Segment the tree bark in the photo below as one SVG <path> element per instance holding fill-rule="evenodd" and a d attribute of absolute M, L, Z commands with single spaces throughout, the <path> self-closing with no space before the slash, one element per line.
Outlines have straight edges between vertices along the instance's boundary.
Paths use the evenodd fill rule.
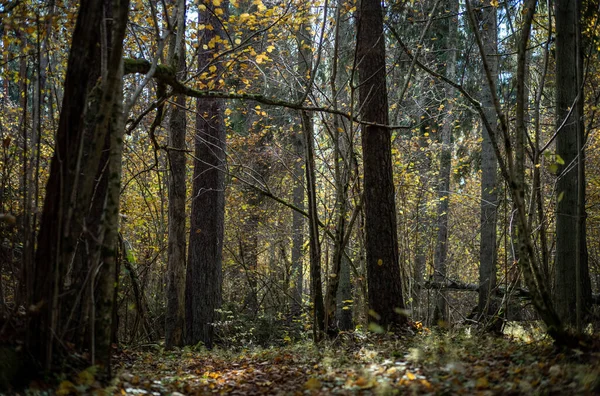
<path fill-rule="evenodd" d="M 29 334 L 28 341 L 31 353 L 44 369 L 50 369 L 62 334 L 61 321 L 73 306 L 71 294 L 64 294 L 67 268 L 71 265 L 92 199 L 95 179 L 101 160 L 101 149 L 105 147 L 106 137 L 111 127 L 115 103 L 119 101 L 120 73 L 123 41 L 129 8 L 129 2 L 116 0 L 114 5 L 98 2 L 81 3 L 78 15 L 69 57 L 62 109 L 57 133 L 55 152 L 51 164 L 35 261 L 33 288 L 30 304 L 33 308 L 30 329 L 36 329 Z M 96 82 L 97 74 L 93 72 L 99 39 L 100 23 L 104 20 L 103 5 L 117 9 L 114 18 L 110 52 L 103 80 L 96 85 L 96 94 L 92 94 L 92 88 Z M 97 111 L 92 115 L 87 113 L 90 99 L 95 98 L 99 100 Z M 91 274 L 93 282 L 96 275 L 103 277 L 109 266 L 96 268 L 97 273 Z M 110 238 L 116 223 L 108 221 L 105 231 Z M 108 343 L 106 339 L 96 334 L 95 346 Z M 105 314 L 104 300 L 98 306 L 100 316 Z M 84 138 L 89 131 L 94 140 L 86 142 Z M 77 349 L 83 349 L 83 345 L 77 344 Z M 103 297 L 113 293 L 101 293 Z M 109 252 L 102 257 L 110 257 Z"/>
<path fill-rule="evenodd" d="M 109 130 L 110 151 L 108 162 L 108 182 L 102 222 L 103 234 L 100 267 L 98 271 L 95 301 L 94 348 L 95 354 L 92 358 L 92 364 L 98 364 L 103 370 L 103 375 L 108 379 L 111 375 L 111 364 L 113 325 L 114 312 L 116 308 L 114 299 L 115 295 L 115 288 L 118 281 L 117 265 L 118 255 L 119 216 L 121 185 L 124 125 L 122 72 L 122 68 L 118 76 L 120 83 L 115 88 L 114 103 Z M 120 4 L 120 8 L 129 5 Z"/>
<path fill-rule="evenodd" d="M 369 306 L 372 320 L 382 326 L 405 326 L 407 317 L 398 313 L 398 309 L 403 310 L 404 305 L 399 265 L 396 214 L 392 168 L 391 143 L 391 132 L 388 128 L 371 125 L 363 126 L 361 139 L 363 152 L 366 243 L 366 252 Z M 362 0 L 358 14 L 357 59 L 360 86 L 359 91 L 361 113 L 363 120 L 384 125 L 388 124 L 388 103 L 386 83 L 385 50 L 385 39 L 383 33 L 383 16 L 380 0 Z"/>
<path fill-rule="evenodd" d="M 558 129 L 568 117 L 556 140 L 556 152 L 564 164 L 560 165 L 557 183 L 556 230 L 555 297 L 557 311 L 562 320 L 572 325 L 576 324 L 577 312 L 586 311 L 589 306 L 591 289 L 587 259 L 587 250 L 585 232 L 585 187 L 583 142 L 585 138 L 583 114 L 583 62 L 580 44 L 581 34 L 579 2 L 555 0 L 556 28 L 556 124 Z M 583 176 L 580 187 L 578 175 L 580 171 Z"/>
<path fill-rule="evenodd" d="M 482 124 L 481 175 L 481 209 L 480 220 L 481 224 L 480 239 L 479 292 L 478 308 L 479 312 L 488 315 L 493 314 L 494 308 L 491 297 L 491 291 L 496 287 L 497 245 L 496 247 L 497 229 L 496 225 L 498 200 L 497 195 L 497 161 L 490 138 L 495 131 L 497 125 L 492 93 L 489 86 L 485 84 L 482 91 L 481 98 L 483 108 L 492 130 L 488 130 Z M 489 7 L 482 9 L 481 24 L 482 37 L 485 53 L 492 77 L 496 81 L 498 72 L 497 41 L 497 12 L 495 7 L 491 7 L 488 0 L 486 3 Z"/>
<path fill-rule="evenodd" d="M 214 323 L 218 318 L 216 310 L 220 308 L 222 300 L 222 253 L 224 229 L 225 148 L 224 103 L 222 99 L 203 98 L 197 100 L 194 175 L 186 284 L 186 319 L 185 336 L 186 344 L 193 345 L 202 341 L 207 348 L 212 348 L 214 340 Z M 213 60 L 213 55 L 218 49 L 218 45 L 214 49 L 202 50 L 203 46 L 223 33 L 221 25 L 211 10 L 199 12 L 199 24 L 212 25 L 213 29 L 205 29 L 199 32 L 199 53 L 198 57 L 199 67 L 203 68 Z M 216 63 L 216 74 L 222 73 L 224 69 L 222 63 Z M 227 2 L 223 2 L 223 9 L 227 8 Z"/>
<path fill-rule="evenodd" d="M 293 211 L 292 216 L 292 250 L 291 254 L 292 266 L 292 291 L 291 312 L 294 317 L 299 317 L 302 310 L 303 288 L 303 255 L 302 253 L 304 241 L 304 216 L 297 211 Z M 305 189 L 304 188 L 304 172 L 303 168 L 304 160 L 304 146 L 301 133 L 297 132 L 292 137 L 292 142 L 293 150 L 297 157 L 293 166 L 294 179 L 293 196 L 293 203 L 295 207 L 304 210 Z"/>
<path fill-rule="evenodd" d="M 71 226 L 68 215 L 73 209 L 69 195 L 74 190 L 75 174 L 77 170 L 77 155 L 83 134 L 83 115 L 89 93 L 96 81 L 88 72 L 95 55 L 95 48 L 99 41 L 99 23 L 102 18 L 102 2 L 88 2 L 80 6 L 71 46 L 64 89 L 65 94 L 60 117 L 55 146 L 41 219 L 41 224 L 34 266 L 32 272 L 32 283 L 29 306 L 39 307 L 31 317 L 30 328 L 36 330 L 30 332 L 28 341 L 30 352 L 45 370 L 50 369 L 55 351 L 55 342 L 51 333 L 58 331 L 57 324 L 59 304 L 59 297 L 66 268 L 70 261 L 68 252 L 74 252 L 76 240 L 65 237 Z"/>
<path fill-rule="evenodd" d="M 186 147 L 186 95 L 176 95 L 175 104 L 171 109 L 168 131 L 169 146 L 167 152 L 169 170 L 168 177 L 168 224 L 167 303 L 165 319 L 165 346 L 168 350 L 174 346 L 182 346 L 184 342 L 185 310 L 186 226 L 186 155 L 185 151 Z M 172 58 L 171 62 L 178 72 L 180 79 L 185 79 L 186 70 L 185 53 L 185 43 L 183 39 L 185 31 L 185 0 L 178 0 L 176 12 L 176 31 L 171 43 Z"/>

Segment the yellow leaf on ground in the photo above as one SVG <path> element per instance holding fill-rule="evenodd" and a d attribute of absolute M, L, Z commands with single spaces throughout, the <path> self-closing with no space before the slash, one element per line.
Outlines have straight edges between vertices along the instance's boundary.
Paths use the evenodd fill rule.
<path fill-rule="evenodd" d="M 318 379 L 313 377 L 306 381 L 307 382 L 303 385 L 306 389 L 313 390 L 321 388 L 322 384 L 321 383 Z"/>

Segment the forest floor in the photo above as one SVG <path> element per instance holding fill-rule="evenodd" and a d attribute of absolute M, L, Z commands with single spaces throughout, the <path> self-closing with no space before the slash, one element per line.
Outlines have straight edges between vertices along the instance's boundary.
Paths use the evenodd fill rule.
<path fill-rule="evenodd" d="M 237 394 L 241 395 L 272 394 L 292 395 L 355 394 L 490 394 L 600 394 L 600 355 L 598 345 L 582 345 L 579 349 L 561 350 L 553 346 L 549 339 L 521 332 L 519 337 L 497 337 L 472 335 L 466 330 L 453 330 L 442 333 L 433 333 L 425 329 L 415 336 L 388 336 L 345 333 L 336 340 L 318 345 L 308 342 L 270 348 L 253 348 L 233 350 L 215 349 L 210 351 L 187 348 L 175 351 L 165 351 L 158 347 L 147 351 L 122 350 L 117 359 L 117 376 L 108 390 L 110 394 L 172 394 Z"/>

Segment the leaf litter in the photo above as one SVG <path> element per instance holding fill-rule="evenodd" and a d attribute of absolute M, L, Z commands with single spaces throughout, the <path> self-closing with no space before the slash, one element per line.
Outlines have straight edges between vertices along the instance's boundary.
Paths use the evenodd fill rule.
<path fill-rule="evenodd" d="M 547 338 L 528 342 L 514 338 L 471 335 L 464 331 L 432 332 L 424 331 L 416 336 L 409 336 L 342 333 L 338 339 L 315 345 L 309 342 L 293 344 L 281 347 L 228 350 L 216 348 L 211 351 L 201 348 L 183 348 L 172 351 L 156 350 L 149 351 L 128 349 L 122 350 L 116 357 L 117 375 L 111 386 L 105 389 L 111 394 L 134 395 L 228 394 L 235 395 L 317 395 L 336 394 L 340 395 L 371 394 L 383 395 L 406 394 L 457 394 L 474 395 L 537 394 L 600 394 L 600 341 L 574 350 L 558 349 Z"/>

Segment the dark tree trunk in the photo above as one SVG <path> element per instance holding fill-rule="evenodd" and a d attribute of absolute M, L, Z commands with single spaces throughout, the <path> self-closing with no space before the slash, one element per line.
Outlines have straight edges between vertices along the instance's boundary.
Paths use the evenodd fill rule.
<path fill-rule="evenodd" d="M 63 333 L 62 322 L 73 306 L 73 296 L 65 292 L 66 272 L 72 262 L 85 222 L 94 192 L 95 176 L 101 162 L 101 152 L 105 145 L 107 136 L 118 139 L 115 135 L 123 132 L 114 130 L 118 116 L 112 117 L 120 99 L 122 45 L 130 2 L 116 0 L 113 5 L 109 2 L 84 2 L 80 7 L 70 52 L 64 92 L 64 99 L 57 132 L 55 152 L 52 160 L 35 260 L 33 288 L 29 306 L 34 306 L 30 326 L 29 345 L 31 353 L 44 369 L 50 369 Z M 95 309 L 96 317 L 110 328 L 114 282 L 104 283 L 105 279 L 110 278 L 114 265 L 114 235 L 116 231 L 115 210 L 118 214 L 118 199 L 105 195 L 101 199 L 109 213 L 105 219 L 100 243 L 104 243 L 103 265 L 90 270 L 90 285 L 100 280 Z M 100 43 L 99 37 L 100 25 L 106 15 L 110 15 L 114 11 L 111 46 L 107 52 L 107 70 L 103 71 L 105 78 L 92 90 L 97 78 L 97 48 Z M 109 356 L 105 347 L 110 344 L 110 331 L 96 334 L 92 348 L 99 352 L 99 363 L 109 369 Z M 118 183 L 120 162 L 109 166 L 109 183 Z M 92 108 L 93 114 L 85 114 L 88 107 Z M 97 108 L 88 102 L 98 100 Z M 86 141 L 85 136 L 90 133 L 92 140 Z M 84 345 L 76 344 L 76 348 L 82 350 Z"/>
<path fill-rule="evenodd" d="M 69 261 L 69 256 L 75 251 L 76 240 L 65 235 L 69 233 L 68 227 L 78 226 L 70 221 L 70 213 L 74 210 L 70 195 L 75 187 L 76 173 L 78 169 L 78 153 L 84 131 L 83 115 L 89 93 L 96 81 L 89 71 L 94 61 L 96 47 L 99 43 L 100 22 L 102 18 L 102 2 L 86 2 L 81 5 L 72 41 L 64 89 L 65 94 L 60 117 L 55 146 L 41 219 L 41 226 L 33 271 L 28 275 L 32 277 L 32 288 L 30 296 L 30 306 L 38 307 L 31 319 L 30 328 L 36 330 L 29 333 L 29 351 L 44 369 L 50 369 L 55 345 L 52 333 L 58 330 L 57 326 L 59 303 L 59 294 L 62 289 L 62 282 Z"/>
<path fill-rule="evenodd" d="M 367 274 L 369 307 L 373 316 L 371 319 L 383 326 L 394 325 L 406 325 L 407 317 L 398 313 L 398 309 L 404 309 L 404 305 L 399 264 L 396 216 L 391 150 L 391 132 L 387 127 L 371 125 L 362 126 L 362 146 L 363 152 Z M 358 17 L 357 58 L 360 86 L 359 93 L 362 120 L 383 125 L 388 124 L 388 108 L 386 82 L 385 51 L 385 39 L 383 33 L 383 18 L 380 0 L 362 0 Z"/>
<path fill-rule="evenodd" d="M 241 232 L 239 238 L 240 258 L 242 262 L 248 283 L 248 289 L 244 298 L 244 307 L 251 316 L 255 317 L 259 313 L 258 276 L 259 252 L 260 246 L 259 227 L 264 217 L 261 213 L 261 206 L 263 202 L 263 194 L 247 185 L 243 190 L 248 209 L 248 213 L 242 220 Z M 268 183 L 269 169 L 268 145 L 272 138 L 272 133 L 267 133 L 258 140 L 246 148 L 247 156 L 246 164 L 252 177 L 257 179 L 264 183 Z M 261 122 L 255 115 L 252 106 L 248 105 L 245 118 L 245 129 L 251 133 L 260 133 Z"/>
<path fill-rule="evenodd" d="M 167 283 L 167 306 L 165 318 L 165 347 L 168 349 L 174 346 L 182 346 L 184 341 L 185 309 L 186 225 L 186 172 L 186 116 L 186 95 L 178 95 L 175 99 L 176 105 L 172 106 L 169 122 L 169 146 L 167 153 L 169 171 L 168 176 L 168 244 Z M 172 57 L 171 62 L 177 69 L 179 79 L 185 79 L 186 70 L 184 34 L 185 26 L 185 0 L 178 0 L 177 5 L 177 30 L 171 44 Z"/>
<path fill-rule="evenodd" d="M 581 210 L 585 202 L 585 179 L 577 177 L 580 171 L 584 176 L 584 153 L 582 148 L 585 137 L 583 114 L 584 99 L 582 82 L 583 74 L 583 63 L 581 47 L 580 5 L 578 1 L 556 0 L 555 4 L 556 26 L 556 123 L 558 128 L 565 122 L 556 139 L 556 153 L 564 163 L 559 168 L 557 184 L 556 242 L 555 297 L 557 312 L 563 321 L 570 324 L 576 324 L 577 311 L 583 312 L 588 309 L 591 298 L 591 289 L 587 258 L 587 250 L 585 232 L 585 209 Z"/>
<path fill-rule="evenodd" d="M 117 263 L 119 216 L 121 185 L 124 126 L 123 103 L 122 68 L 118 76 L 119 83 L 115 89 L 115 98 L 108 135 L 110 144 L 107 174 L 108 183 L 102 218 L 102 239 L 101 260 L 96 281 L 94 316 L 94 354 L 92 358 L 92 364 L 97 364 L 104 368 L 103 376 L 111 377 L 111 362 L 114 309 L 115 286 L 118 282 Z"/>
<path fill-rule="evenodd" d="M 197 104 L 194 172 L 186 285 L 186 319 L 185 336 L 186 344 L 192 345 L 202 341 L 207 348 L 212 348 L 214 339 L 214 322 L 219 318 L 216 311 L 222 304 L 222 253 L 224 229 L 225 148 L 224 103 L 222 99 L 198 99 Z M 203 46 L 222 33 L 221 25 L 212 12 L 204 11 L 199 13 L 199 23 L 212 25 L 215 29 L 199 31 L 199 67 L 203 68 L 214 59 L 212 55 L 219 49 L 202 50 Z M 216 62 L 216 74 L 222 73 L 223 66 Z"/>
<path fill-rule="evenodd" d="M 339 330 L 344 331 L 349 331 L 353 329 L 353 312 L 352 308 L 354 305 L 352 302 L 352 289 L 350 267 L 349 259 L 344 255 L 342 259 L 339 278 L 339 286 L 336 297 L 337 303 L 336 309 L 337 325 Z"/>

